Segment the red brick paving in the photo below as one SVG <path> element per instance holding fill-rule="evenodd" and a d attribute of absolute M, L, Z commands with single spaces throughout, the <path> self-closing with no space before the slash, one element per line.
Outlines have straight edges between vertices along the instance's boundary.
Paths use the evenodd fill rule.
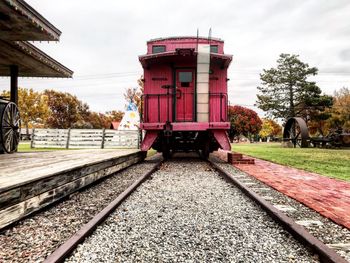
<path fill-rule="evenodd" d="M 315 173 L 305 171 L 298 169 L 285 166 L 262 160 L 255 158 L 255 165 L 239 164 L 234 164 L 235 167 L 247 173 L 277 190 L 315 210 L 324 216 L 345 227 L 350 229 L 350 183 L 343 181 L 326 177 Z M 221 151 L 216 153 L 223 159 L 227 161 L 227 152 Z"/>

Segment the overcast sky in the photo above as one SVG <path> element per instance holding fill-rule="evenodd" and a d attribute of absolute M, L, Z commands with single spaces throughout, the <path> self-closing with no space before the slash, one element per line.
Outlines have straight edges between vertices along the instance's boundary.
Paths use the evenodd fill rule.
<path fill-rule="evenodd" d="M 350 0 L 344 0 L 233 0 L 209 1 L 179 0 L 175 1 L 159 0 L 135 1 L 99 0 L 62 0 L 58 1 L 36 0 L 26 0 L 30 5 L 63 32 L 59 43 L 34 43 L 45 52 L 74 71 L 74 78 L 66 80 L 54 79 L 19 79 L 20 86 L 37 90 L 50 89 L 70 92 L 89 104 L 92 110 L 102 112 L 114 109 L 124 110 L 125 101 L 122 94 L 126 88 L 136 86 L 136 80 L 143 72 L 137 56 L 146 53 L 146 40 L 159 37 L 196 35 L 197 27 L 201 36 L 207 36 L 210 27 L 213 37 L 222 38 L 225 42 L 225 53 L 233 54 L 233 61 L 229 69 L 229 99 L 231 103 L 254 108 L 260 72 L 264 69 L 274 67 L 280 53 L 299 54 L 301 60 L 319 68 L 319 76 L 315 79 L 324 93 L 333 94 L 334 90 L 350 86 Z M 2 78 L 0 84 L 3 88 L 9 87 L 9 80 Z"/>

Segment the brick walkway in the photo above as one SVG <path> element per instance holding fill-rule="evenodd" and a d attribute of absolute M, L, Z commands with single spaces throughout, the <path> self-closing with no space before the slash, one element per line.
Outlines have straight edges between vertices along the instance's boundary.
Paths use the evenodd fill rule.
<path fill-rule="evenodd" d="M 337 223 L 350 229 L 350 183 L 343 181 L 322 176 L 318 174 L 276 164 L 258 159 L 255 158 L 255 165 L 239 164 L 233 165 L 236 167 L 281 192 L 295 199 Z M 224 155 L 228 154 L 222 151 L 219 156 L 223 159 L 225 159 Z"/>

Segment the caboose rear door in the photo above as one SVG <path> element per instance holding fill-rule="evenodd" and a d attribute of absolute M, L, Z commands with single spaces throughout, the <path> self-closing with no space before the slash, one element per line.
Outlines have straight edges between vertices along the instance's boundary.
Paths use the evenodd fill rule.
<path fill-rule="evenodd" d="M 176 69 L 176 82 L 175 111 L 176 121 L 181 122 L 190 122 L 194 120 L 194 101 L 195 95 L 194 97 L 195 85 L 195 75 L 194 69 Z"/>

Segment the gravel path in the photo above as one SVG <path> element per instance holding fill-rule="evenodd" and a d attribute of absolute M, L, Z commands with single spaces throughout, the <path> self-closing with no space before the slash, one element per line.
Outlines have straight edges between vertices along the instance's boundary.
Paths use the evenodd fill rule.
<path fill-rule="evenodd" d="M 16 225 L 0 233 L 0 262 L 41 262 L 59 246 L 77 231 L 95 215 L 105 207 L 140 176 L 145 172 L 150 169 L 155 161 L 147 161 L 143 163 L 134 165 L 105 179 L 102 182 L 84 190 L 73 194 L 67 199 L 59 203 L 20 222 Z M 154 157 L 153 160 L 158 157 Z"/>
<path fill-rule="evenodd" d="M 228 172 L 238 177 L 238 180 L 247 184 L 247 186 L 274 205 L 285 205 L 295 209 L 291 211 L 284 211 L 284 213 L 297 222 L 308 220 L 315 222 L 308 225 L 303 226 L 314 236 L 337 251 L 343 257 L 350 262 L 350 247 L 337 246 L 337 244 L 350 244 L 350 230 L 337 224 L 294 199 L 287 196 L 253 177 L 243 172 L 229 164 L 217 158 L 212 156 L 212 160 L 216 162 L 219 166 Z"/>
<path fill-rule="evenodd" d="M 236 188 L 224 181 L 205 163 L 197 159 L 178 159 L 167 163 L 147 181 L 138 188 L 85 242 L 74 253 L 66 262 L 318 262 L 318 257 L 313 255 L 277 224 L 253 202 Z"/>

